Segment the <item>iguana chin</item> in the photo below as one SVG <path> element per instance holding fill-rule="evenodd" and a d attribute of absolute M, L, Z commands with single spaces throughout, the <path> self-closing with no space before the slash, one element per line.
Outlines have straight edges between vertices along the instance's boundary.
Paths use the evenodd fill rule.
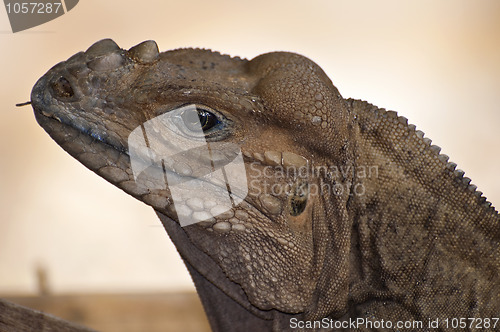
<path fill-rule="evenodd" d="M 439 330 L 452 330 L 451 322 L 444 326 L 445 319 L 462 318 L 492 319 L 500 313 L 500 219 L 497 212 L 456 165 L 404 118 L 363 101 L 344 99 L 319 66 L 299 54 L 280 52 L 261 55 L 249 61 L 202 49 L 181 49 L 160 53 L 155 42 L 146 41 L 128 50 L 120 49 L 111 39 L 105 39 L 53 67 L 36 84 L 30 97 L 37 121 L 61 147 L 91 170 L 124 191 L 154 208 L 188 268 L 214 331 L 286 331 L 296 327 L 291 322 L 321 321 L 325 318 L 339 322 L 361 318 L 373 321 L 423 321 L 422 330 L 428 329 L 428 321 L 439 319 Z M 241 194 L 224 182 L 204 178 L 202 186 L 213 186 L 230 194 L 232 206 L 225 206 L 216 198 L 184 191 L 174 199 L 173 185 L 197 178 L 228 166 L 241 153 L 249 192 Z M 146 172 L 136 175 L 131 164 L 130 136 L 135 131 L 146 141 L 142 151 L 134 152 Z M 195 147 L 184 153 L 181 146 L 186 138 L 210 150 L 206 156 Z M 198 222 L 182 227 L 179 222 L 181 217 L 198 218 Z M 160 117 L 171 115 L 168 123 L 150 122 Z M 358 325 L 357 330 L 371 329 L 369 325 Z M 168 128 L 178 136 L 164 134 Z M 322 328 L 335 330 L 333 323 Z"/>

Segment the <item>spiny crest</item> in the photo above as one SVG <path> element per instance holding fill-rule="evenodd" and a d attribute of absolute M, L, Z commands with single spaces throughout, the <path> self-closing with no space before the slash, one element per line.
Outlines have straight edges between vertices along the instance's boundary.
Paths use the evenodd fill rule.
<path fill-rule="evenodd" d="M 411 124 L 408 124 L 408 119 L 403 116 L 399 116 L 397 112 L 389 110 L 389 112 L 383 108 L 379 108 L 374 105 L 364 101 L 349 99 L 350 104 L 354 105 L 357 103 L 365 103 L 370 106 L 365 110 L 390 121 L 397 122 L 403 125 L 408 129 L 409 133 L 414 135 L 416 139 L 421 141 L 425 146 L 426 149 L 431 152 L 454 177 L 454 181 L 462 186 L 462 187 L 475 195 L 481 205 L 498 213 L 492 205 L 483 194 L 481 191 L 477 190 L 477 186 L 475 184 L 471 184 L 471 178 L 464 176 L 465 172 L 461 169 L 457 169 L 457 164 L 453 162 L 449 161 L 449 156 L 445 154 L 441 153 L 441 149 L 438 145 L 433 145 L 431 139 L 425 136 L 424 132 L 417 130 L 415 125 Z"/>

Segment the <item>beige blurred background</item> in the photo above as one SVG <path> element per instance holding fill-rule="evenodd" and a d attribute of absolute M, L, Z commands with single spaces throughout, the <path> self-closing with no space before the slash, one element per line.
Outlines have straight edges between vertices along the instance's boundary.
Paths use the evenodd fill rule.
<path fill-rule="evenodd" d="M 11 33 L 4 6 L 0 7 L 0 113 L 0 294 L 33 294 L 38 291 L 36 271 L 39 266 L 47 272 L 48 285 L 53 293 L 154 292 L 193 290 L 192 283 L 179 257 L 152 210 L 93 174 L 58 147 L 36 123 L 30 107 L 16 109 L 13 104 L 28 101 L 31 87 L 50 67 L 103 38 L 111 37 L 124 49 L 147 39 L 155 39 L 162 51 L 182 47 L 212 48 L 228 54 L 251 58 L 261 53 L 277 50 L 293 51 L 310 57 L 323 68 L 343 95 L 367 100 L 379 106 L 398 111 L 421 129 L 457 163 L 494 204 L 500 205 L 499 145 L 500 139 L 500 2 L 495 0 L 401 1 L 260 1 L 113 1 L 83 0 L 69 13 L 53 21 L 20 33 Z"/>

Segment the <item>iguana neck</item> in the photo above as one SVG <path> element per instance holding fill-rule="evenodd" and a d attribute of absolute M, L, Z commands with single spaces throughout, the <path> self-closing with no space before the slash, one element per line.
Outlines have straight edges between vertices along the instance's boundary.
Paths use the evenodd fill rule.
<path fill-rule="evenodd" d="M 426 308 L 425 314 L 420 308 L 419 303 L 432 303 L 435 299 L 435 289 L 442 289 L 444 293 L 464 288 L 461 283 L 473 288 L 480 287 L 476 278 L 479 273 L 489 280 L 497 278 L 500 257 L 494 255 L 499 251 L 500 233 L 500 219 L 497 212 L 460 170 L 455 170 L 456 164 L 448 162 L 448 157 L 439 153 L 440 149 L 434 145 L 402 117 L 393 112 L 380 109 L 368 103 L 356 100 L 348 100 L 356 115 L 359 131 L 358 150 L 355 169 L 372 171 L 357 174 L 355 185 L 357 192 L 350 208 L 353 224 L 351 265 L 353 273 L 351 300 L 361 303 L 368 293 L 381 300 L 393 294 L 415 315 L 425 317 L 441 316 L 451 318 L 449 310 L 439 309 L 441 302 Z M 470 312 L 479 309 L 465 302 L 455 312 Z M 478 306 L 489 301 L 474 293 Z M 456 275 L 462 275 L 462 279 L 452 278 Z"/>

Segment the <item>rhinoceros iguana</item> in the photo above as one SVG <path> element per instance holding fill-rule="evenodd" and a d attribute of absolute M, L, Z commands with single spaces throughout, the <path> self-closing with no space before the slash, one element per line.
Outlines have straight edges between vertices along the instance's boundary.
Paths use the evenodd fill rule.
<path fill-rule="evenodd" d="M 128 50 L 121 49 L 111 40 L 105 39 L 51 68 L 36 84 L 30 97 L 37 121 L 62 148 L 107 181 L 154 208 L 188 268 L 214 331 L 363 330 L 494 330 L 500 328 L 500 219 L 496 210 L 445 154 L 403 117 L 360 100 L 344 99 L 319 66 L 301 55 L 283 52 L 269 53 L 247 60 L 199 49 L 181 49 L 160 53 L 155 42 L 148 40 Z"/>

